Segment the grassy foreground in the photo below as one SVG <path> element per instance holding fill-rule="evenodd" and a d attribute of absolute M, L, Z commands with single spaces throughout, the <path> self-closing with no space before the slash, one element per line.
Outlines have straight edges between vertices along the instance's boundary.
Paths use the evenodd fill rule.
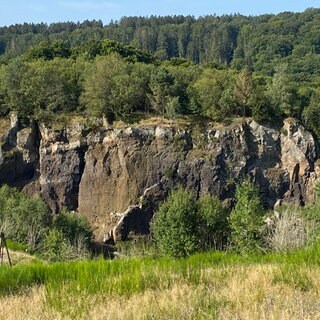
<path fill-rule="evenodd" d="M 187 259 L 175 260 L 164 258 L 135 258 L 110 261 L 96 261 L 48 264 L 34 263 L 17 265 L 13 268 L 1 267 L 0 278 L 0 289 L 2 310 L 0 319 L 215 319 L 320 319 L 320 245 L 288 255 L 241 256 L 216 252 L 196 255 Z"/>

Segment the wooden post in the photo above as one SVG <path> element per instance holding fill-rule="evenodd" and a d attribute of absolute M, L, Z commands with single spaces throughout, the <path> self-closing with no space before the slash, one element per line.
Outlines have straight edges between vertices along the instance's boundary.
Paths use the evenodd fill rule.
<path fill-rule="evenodd" d="M 10 267 L 12 267 L 12 264 L 9 252 L 7 245 L 5 235 L 4 237 L 4 233 L 1 233 L 0 236 L 0 264 L 1 266 L 3 264 L 4 252 L 5 249 L 6 253 Z"/>

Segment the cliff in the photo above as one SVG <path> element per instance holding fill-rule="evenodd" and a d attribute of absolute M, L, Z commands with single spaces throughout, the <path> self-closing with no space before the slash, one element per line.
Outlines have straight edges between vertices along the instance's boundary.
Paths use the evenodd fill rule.
<path fill-rule="evenodd" d="M 64 125 L 53 127 L 32 121 L 21 121 L 12 114 L 10 120 L 2 120 L 1 127 L 0 168 L 0 184 L 6 183 L 23 189 L 30 194 L 40 194 L 55 213 L 64 205 L 71 210 L 79 211 L 87 215 L 94 228 L 97 240 L 124 239 L 132 233 L 145 234 L 149 232 L 149 222 L 157 205 L 167 196 L 168 192 L 179 185 L 189 188 L 199 197 L 207 193 L 216 195 L 227 205 L 232 204 L 236 182 L 244 176 L 249 175 L 260 187 L 262 197 L 267 207 L 272 207 L 277 200 L 301 205 L 313 201 L 313 188 L 315 181 L 320 175 L 320 168 L 315 139 L 300 123 L 293 119 L 286 119 L 280 128 L 263 126 L 250 119 L 238 119 L 228 126 L 219 124 L 197 125 L 191 124 L 149 123 L 126 126 L 111 127 L 98 119 L 95 128 L 88 129 L 84 120 L 73 119 Z"/>

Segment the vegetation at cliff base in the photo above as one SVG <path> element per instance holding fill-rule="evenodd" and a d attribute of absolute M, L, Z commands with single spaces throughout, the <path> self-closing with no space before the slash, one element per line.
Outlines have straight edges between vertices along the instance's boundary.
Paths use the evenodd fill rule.
<path fill-rule="evenodd" d="M 11 248 L 18 249 L 22 247 L 31 252 L 38 253 L 45 259 L 50 261 L 80 259 L 84 259 L 88 257 L 92 233 L 91 227 L 83 215 L 71 213 L 64 209 L 57 215 L 53 217 L 49 208 L 46 204 L 39 196 L 31 197 L 13 188 L 4 185 L 0 187 L 0 231 L 4 233 L 6 237 L 13 241 Z"/>
<path fill-rule="evenodd" d="M 221 205 L 219 200 L 209 195 L 205 196 L 198 201 L 195 201 L 192 193 L 179 189 L 173 192 L 161 206 L 155 215 L 152 227 L 152 232 L 158 248 L 162 254 L 171 256 L 177 258 L 184 257 L 201 250 L 223 249 L 227 246 L 228 224 L 228 212 Z"/>
<path fill-rule="evenodd" d="M 207 319 L 213 315 L 216 320 L 242 315 L 246 319 L 281 315 L 281 319 L 300 319 L 302 314 L 314 319 L 320 311 L 319 299 L 320 271 L 319 183 L 315 184 L 316 204 L 305 208 L 284 207 L 279 217 L 273 216 L 262 208 L 257 187 L 248 180 L 243 180 L 236 188 L 236 203 L 231 212 L 227 212 L 216 198 L 207 195 L 196 200 L 192 194 L 180 188 L 172 193 L 156 214 L 153 226 L 153 232 L 159 253 L 150 257 L 130 257 L 120 254 L 118 259 L 92 259 L 84 261 L 54 261 L 83 258 L 83 246 L 77 246 L 80 234 L 86 241 L 90 241 L 91 231 L 85 219 L 64 210 L 54 220 L 48 219 L 48 210 L 40 198 L 30 198 L 14 189 L 4 186 L 0 188 L 1 228 L 15 226 L 10 237 L 28 244 L 27 238 L 18 238 L 23 229 L 13 212 L 19 217 L 19 212 L 12 211 L 12 206 L 19 208 L 29 207 L 35 210 L 42 208 L 34 216 L 34 230 L 42 231 L 46 227 L 46 235 L 37 238 L 35 249 L 40 249 L 41 257 L 49 261 L 23 259 L 11 268 L 6 265 L 0 266 L 0 297 L 5 306 L 0 319 L 13 319 L 21 317 L 38 318 L 45 312 L 45 319 L 59 318 L 104 319 L 111 316 L 116 319 L 131 319 L 136 313 L 141 320 L 150 317 L 157 319 L 167 317 L 194 319 Z M 24 250 L 25 246 L 10 241 L 9 245 L 16 250 Z M 265 224 L 267 216 L 273 223 Z M 269 305 L 272 298 L 272 309 Z"/>
<path fill-rule="evenodd" d="M 262 206 L 258 187 L 246 179 L 237 185 L 235 193 L 235 205 L 231 210 L 225 209 L 217 198 L 207 195 L 196 200 L 190 192 L 180 189 L 173 191 L 154 216 L 152 226 L 152 234 L 160 253 L 174 258 L 185 257 L 196 252 L 211 250 L 220 250 L 230 252 L 235 252 L 246 255 L 252 253 L 289 252 L 295 250 L 305 248 L 318 242 L 320 238 L 320 207 L 319 202 L 302 208 L 291 206 L 284 206 L 276 215 Z"/>
<path fill-rule="evenodd" d="M 259 190 L 251 183 L 246 179 L 236 190 L 235 198 L 236 200 L 236 204 L 230 215 L 231 240 L 236 250 L 243 253 L 250 252 L 261 251 L 263 247 L 263 235 L 264 219 L 265 212 L 262 206 L 259 194 Z"/>

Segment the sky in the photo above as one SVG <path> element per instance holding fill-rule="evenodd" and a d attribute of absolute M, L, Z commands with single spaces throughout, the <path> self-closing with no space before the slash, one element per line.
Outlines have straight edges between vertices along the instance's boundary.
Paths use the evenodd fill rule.
<path fill-rule="evenodd" d="M 217 15 L 237 13 L 248 15 L 257 15 L 265 13 L 277 13 L 285 11 L 301 12 L 310 7 L 316 8 L 320 8 L 320 0 L 160 0 L 156 1 L 148 0 L 59 0 L 0 0 L 0 26 L 26 22 L 31 23 L 45 22 L 46 23 L 72 21 L 74 22 L 86 20 L 97 20 L 101 19 L 105 24 L 113 20 L 118 20 L 124 16 L 176 15 L 192 15 L 196 17 L 204 15 L 217 14 Z"/>

